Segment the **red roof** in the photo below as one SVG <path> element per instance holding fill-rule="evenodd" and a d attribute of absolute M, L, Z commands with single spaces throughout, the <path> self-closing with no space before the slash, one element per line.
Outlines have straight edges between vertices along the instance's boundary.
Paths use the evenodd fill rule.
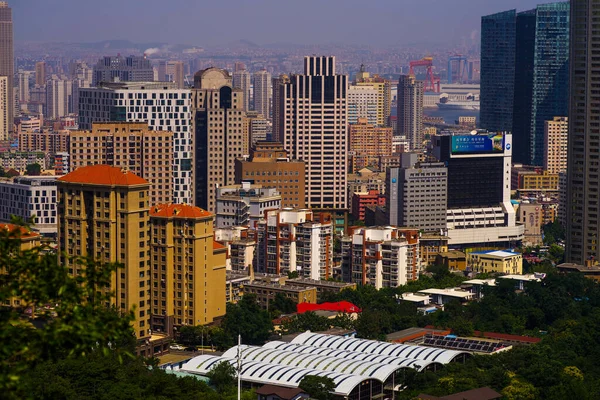
<path fill-rule="evenodd" d="M 183 204 L 158 204 L 151 207 L 150 212 L 150 216 L 154 217 L 177 218 L 201 218 L 212 217 L 213 214 L 200 208 L 191 205 Z"/>
<path fill-rule="evenodd" d="M 215 250 L 219 249 L 223 249 L 226 247 L 220 243 L 216 241 L 213 241 L 213 249 Z"/>
<path fill-rule="evenodd" d="M 127 186 L 149 184 L 149 182 L 131 172 L 129 172 L 120 168 L 107 165 L 90 165 L 78 168 L 74 171 L 57 179 L 57 181 L 72 183 L 77 183 L 97 185 L 106 185 Z"/>
<path fill-rule="evenodd" d="M 39 236 L 39 233 L 31 231 L 25 227 L 23 227 L 16 225 L 8 223 L 1 223 L 0 226 L 0 230 L 3 231 L 8 231 L 10 235 L 11 234 L 16 234 L 18 233 L 14 231 L 20 230 L 20 234 L 19 238 L 25 239 L 26 238 L 31 238 Z"/>
<path fill-rule="evenodd" d="M 299 303 L 297 306 L 297 312 L 300 314 L 310 311 L 330 311 L 346 313 L 360 313 L 362 310 L 355 305 L 347 301 L 333 302 L 327 302 L 319 304 L 305 303 Z"/>

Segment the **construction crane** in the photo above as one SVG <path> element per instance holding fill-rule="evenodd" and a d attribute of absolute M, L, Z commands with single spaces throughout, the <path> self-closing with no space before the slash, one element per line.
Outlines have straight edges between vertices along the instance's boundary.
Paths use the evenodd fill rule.
<path fill-rule="evenodd" d="M 440 81 L 439 77 L 433 74 L 433 57 L 424 57 L 423 59 L 409 62 L 409 74 L 414 76 L 414 67 L 426 67 L 426 76 L 424 88 L 426 92 L 427 91 L 439 93 L 440 91 Z"/>
<path fill-rule="evenodd" d="M 456 83 L 466 83 L 469 78 L 468 61 L 466 57 L 460 54 L 456 54 L 449 57 L 448 61 L 447 78 L 449 84 Z"/>

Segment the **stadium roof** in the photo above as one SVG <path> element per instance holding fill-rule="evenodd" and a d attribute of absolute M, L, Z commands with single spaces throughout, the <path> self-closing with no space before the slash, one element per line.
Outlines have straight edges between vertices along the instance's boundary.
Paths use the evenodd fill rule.
<path fill-rule="evenodd" d="M 303 377 L 307 375 L 314 375 L 332 378 L 336 386 L 335 385 L 334 393 L 341 396 L 348 396 L 357 386 L 370 379 L 363 376 L 316 370 L 312 369 L 273 364 L 262 362 L 242 360 L 241 377 L 243 381 L 261 384 L 270 384 L 285 387 L 298 387 Z M 202 355 L 192 359 L 181 367 L 182 371 L 199 374 L 204 376 L 214 367 L 223 361 L 229 362 L 232 366 L 237 366 L 237 358 L 223 357 L 208 355 Z"/>
<path fill-rule="evenodd" d="M 306 354 L 319 354 L 327 356 L 352 360 L 358 360 L 375 363 L 392 365 L 401 368 L 413 368 L 420 372 L 426 368 L 430 367 L 442 367 L 441 363 L 437 362 L 415 359 L 381 355 L 347 351 L 343 350 L 335 349 L 322 348 L 305 345 L 301 345 L 279 341 L 273 341 L 266 344 L 262 347 L 283 350 Z"/>
<path fill-rule="evenodd" d="M 461 351 L 447 350 L 436 348 L 422 346 L 406 345 L 364 339 L 350 338 L 346 338 L 338 336 L 314 333 L 308 331 L 299 335 L 291 341 L 295 344 L 303 344 L 316 347 L 344 350 L 372 354 L 384 355 L 438 362 L 444 364 L 451 362 L 458 356 L 471 353 Z"/>
<path fill-rule="evenodd" d="M 395 373 L 402 369 L 400 366 L 337 357 L 315 353 L 311 354 L 264 347 L 242 345 L 240 348 L 240 357 L 244 360 L 250 360 L 268 363 L 314 369 L 322 371 L 332 371 L 346 374 L 359 375 L 364 377 L 377 379 L 384 382 Z M 223 357 L 235 358 L 238 351 L 238 345 L 223 353 Z"/>

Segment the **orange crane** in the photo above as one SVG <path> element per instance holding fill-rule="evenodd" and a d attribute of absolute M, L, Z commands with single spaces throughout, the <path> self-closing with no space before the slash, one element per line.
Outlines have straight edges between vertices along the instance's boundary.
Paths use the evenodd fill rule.
<path fill-rule="evenodd" d="M 433 66 L 433 57 L 424 57 L 423 59 L 409 62 L 410 67 L 409 72 L 410 75 L 414 75 L 414 67 L 426 67 L 425 91 L 429 91 L 439 93 L 440 91 L 440 80 L 439 76 L 434 76 L 432 68 Z"/>

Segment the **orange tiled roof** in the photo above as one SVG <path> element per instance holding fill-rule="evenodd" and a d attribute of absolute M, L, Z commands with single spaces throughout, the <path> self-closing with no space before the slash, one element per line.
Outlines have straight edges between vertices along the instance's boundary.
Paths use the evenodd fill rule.
<path fill-rule="evenodd" d="M 16 230 L 20 229 L 21 235 L 20 233 L 20 238 L 31 238 L 35 237 L 40 236 L 39 233 L 30 230 L 25 227 L 23 227 L 16 225 L 8 223 L 0 223 L 0 230 L 5 231 L 9 231 L 7 232 L 12 233 Z"/>
<path fill-rule="evenodd" d="M 213 241 L 213 250 L 222 249 L 226 247 L 220 243 L 216 241 Z"/>
<path fill-rule="evenodd" d="M 103 185 L 129 186 L 134 185 L 149 184 L 149 182 L 131 172 L 125 171 L 120 168 L 107 165 L 91 165 L 78 168 L 74 171 L 57 179 L 57 181 L 72 183 Z"/>
<path fill-rule="evenodd" d="M 191 205 L 183 204 L 158 204 L 151 207 L 150 212 L 150 216 L 156 217 L 175 218 L 199 218 L 212 217 L 213 214 L 200 208 Z"/>

